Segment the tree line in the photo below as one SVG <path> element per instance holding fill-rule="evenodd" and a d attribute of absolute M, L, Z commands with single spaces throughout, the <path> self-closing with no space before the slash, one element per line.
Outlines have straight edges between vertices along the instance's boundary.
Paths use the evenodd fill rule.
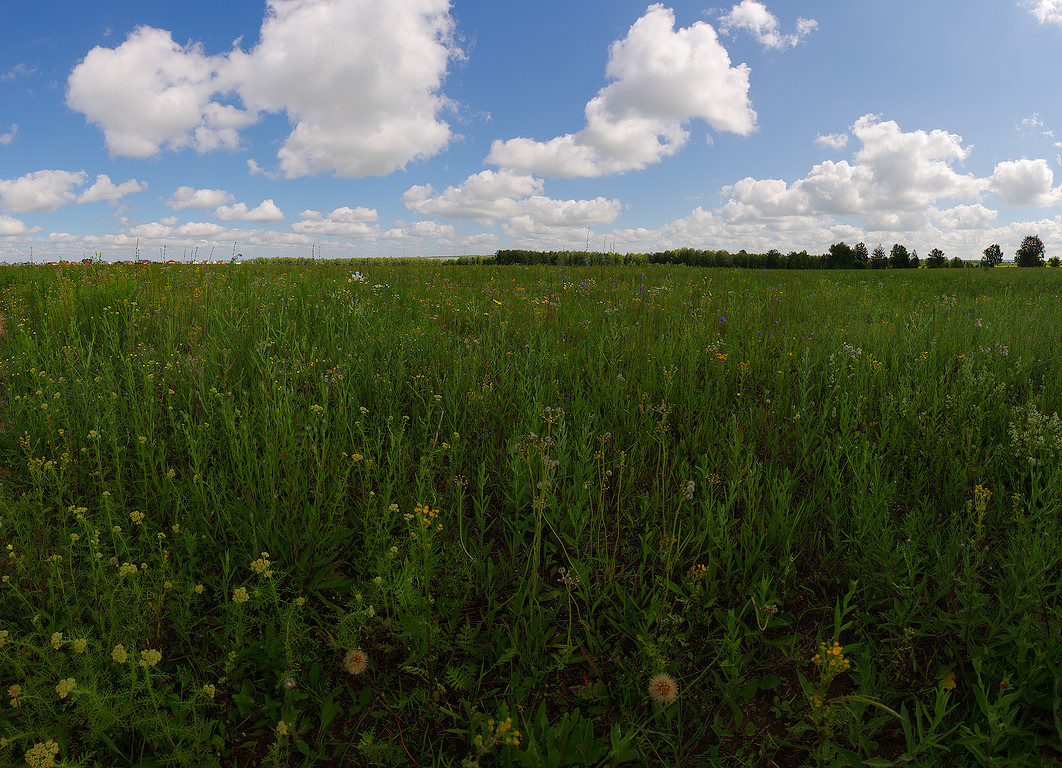
<path fill-rule="evenodd" d="M 823 254 L 810 254 L 805 250 L 783 254 L 775 248 L 761 254 L 745 252 L 730 253 L 726 250 L 709 250 L 686 248 L 649 253 L 627 253 L 576 251 L 539 251 L 516 249 L 499 249 L 493 257 L 460 257 L 452 261 L 458 264 L 494 263 L 499 264 L 582 266 L 617 264 L 665 264 L 701 267 L 725 267 L 767 269 L 882 269 L 993 267 L 1003 263 L 1002 247 L 995 243 L 986 248 L 979 263 L 965 261 L 956 256 L 949 260 L 941 249 L 935 247 L 923 258 L 913 249 L 896 242 L 888 252 L 880 244 L 870 251 L 862 241 L 853 247 L 842 241 L 834 244 Z M 1045 246 L 1037 235 L 1026 236 L 1015 254 L 1015 264 L 1020 267 L 1059 266 L 1060 260 L 1057 255 L 1045 261 Z"/>

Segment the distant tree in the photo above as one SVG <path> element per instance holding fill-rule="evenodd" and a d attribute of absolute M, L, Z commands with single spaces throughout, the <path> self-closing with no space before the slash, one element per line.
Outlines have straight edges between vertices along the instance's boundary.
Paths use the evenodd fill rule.
<path fill-rule="evenodd" d="M 917 269 L 920 265 L 920 260 L 917 253 L 917 249 L 912 249 L 910 255 L 908 266 L 910 268 L 915 268 Z"/>
<path fill-rule="evenodd" d="M 843 241 L 842 242 L 831 245 L 828 252 L 824 257 L 828 268 L 850 268 L 853 264 L 855 260 L 855 251 Z"/>
<path fill-rule="evenodd" d="M 929 253 L 926 259 L 926 264 L 927 268 L 939 268 L 947 266 L 947 260 L 943 251 L 938 248 L 933 248 Z"/>
<path fill-rule="evenodd" d="M 1038 267 L 1044 265 L 1045 246 L 1038 236 L 1032 235 L 1024 238 L 1020 247 L 1016 252 L 1015 262 L 1018 267 Z"/>
<path fill-rule="evenodd" d="M 983 257 L 979 265 L 986 268 L 991 268 L 1002 263 L 1003 257 L 1003 253 L 999 244 L 992 244 L 983 251 Z"/>
<path fill-rule="evenodd" d="M 781 266 L 783 258 L 782 254 L 776 249 L 771 248 L 765 255 L 765 268 L 772 269 L 778 268 Z"/>
<path fill-rule="evenodd" d="M 964 261 L 960 257 L 956 256 L 951 260 L 950 265 L 951 268 L 964 268 L 966 265 Z"/>
<path fill-rule="evenodd" d="M 889 259 L 890 267 L 896 269 L 909 267 L 910 256 L 905 246 L 898 244 L 894 244 L 890 252 Z"/>
<path fill-rule="evenodd" d="M 854 256 L 856 261 L 862 266 L 866 266 L 869 261 L 869 253 L 867 247 L 863 242 L 859 242 L 854 249 Z"/>
<path fill-rule="evenodd" d="M 883 269 L 889 266 L 888 256 L 880 243 L 873 251 L 871 255 L 870 262 L 871 268 L 878 269 Z"/>
<path fill-rule="evenodd" d="M 1057 256 L 1052 256 L 1047 262 L 1049 267 L 1058 268 L 1062 264 L 1062 260 Z"/>

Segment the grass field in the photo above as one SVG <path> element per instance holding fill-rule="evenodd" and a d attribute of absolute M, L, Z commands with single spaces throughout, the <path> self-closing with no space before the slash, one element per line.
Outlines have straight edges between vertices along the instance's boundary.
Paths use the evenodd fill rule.
<path fill-rule="evenodd" d="M 4 268 L 1 272 L 0 513 L 0 763 L 126 766 L 550 766 L 1051 765 L 1062 757 L 1062 419 L 1062 270 L 746 271 L 634 266 L 530 268 L 379 261 Z"/>

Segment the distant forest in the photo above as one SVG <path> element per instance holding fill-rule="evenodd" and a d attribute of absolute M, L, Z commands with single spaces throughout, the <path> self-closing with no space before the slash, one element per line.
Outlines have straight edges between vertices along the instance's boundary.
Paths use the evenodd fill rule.
<path fill-rule="evenodd" d="M 979 262 L 962 260 L 958 257 L 949 258 L 939 249 L 935 248 L 924 258 L 900 244 L 894 244 L 888 252 L 880 244 L 870 252 L 862 242 L 854 246 L 842 242 L 831 245 L 825 254 L 810 254 L 805 250 L 784 254 L 774 248 L 763 254 L 686 248 L 644 254 L 582 251 L 539 251 L 512 249 L 498 250 L 494 256 L 459 256 L 455 261 L 459 264 L 538 265 L 587 266 L 617 264 L 666 264 L 699 267 L 720 267 L 762 269 L 881 269 L 995 267 L 1003 262 L 1002 250 L 998 244 L 990 245 Z M 1028 236 L 1014 256 L 1017 266 L 1059 266 L 1059 256 L 1045 260 L 1043 245 L 1038 236 Z"/>

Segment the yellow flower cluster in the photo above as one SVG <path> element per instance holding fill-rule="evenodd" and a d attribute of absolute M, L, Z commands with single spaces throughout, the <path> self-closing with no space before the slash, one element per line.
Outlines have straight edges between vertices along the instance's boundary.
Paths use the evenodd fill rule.
<path fill-rule="evenodd" d="M 69 693 L 73 691 L 76 686 L 76 682 L 74 678 L 69 678 L 60 681 L 56 686 L 55 689 L 60 699 L 66 698 Z"/>
<path fill-rule="evenodd" d="M 145 515 L 138 510 L 133 510 L 129 516 L 134 525 L 140 525 L 144 519 Z"/>
<path fill-rule="evenodd" d="M 974 489 L 974 504 L 975 510 L 978 515 L 983 515 L 987 507 L 987 504 L 993 494 L 991 491 L 979 484 Z"/>
<path fill-rule="evenodd" d="M 511 716 L 497 724 L 494 719 L 487 720 L 488 732 L 486 741 L 482 735 L 477 735 L 473 741 L 474 746 L 479 752 L 484 752 L 495 744 L 500 744 L 515 747 L 519 747 L 521 736 L 520 731 L 513 728 Z"/>
<path fill-rule="evenodd" d="M 50 641 L 53 649 L 58 650 L 62 644 L 63 636 L 63 632 L 56 632 L 51 635 Z"/>
<path fill-rule="evenodd" d="M 141 651 L 141 659 L 139 663 L 140 667 L 154 667 L 161 661 L 162 655 L 160 651 L 152 649 Z"/>
<path fill-rule="evenodd" d="M 25 764 L 31 768 L 52 768 L 57 765 L 55 759 L 59 751 L 59 746 L 53 739 L 46 742 L 36 744 L 25 753 Z"/>
<path fill-rule="evenodd" d="M 819 668 L 824 678 L 830 679 L 850 668 L 850 662 L 842 655 L 843 647 L 836 641 L 829 647 L 823 642 L 819 643 L 819 652 L 814 655 L 812 660 Z"/>
<path fill-rule="evenodd" d="M 272 576 L 272 572 L 270 568 L 271 563 L 268 552 L 262 552 L 260 559 L 255 560 L 250 563 L 250 567 L 254 572 L 267 579 Z"/>
<path fill-rule="evenodd" d="M 420 527 L 424 530 L 432 530 L 441 531 L 443 527 L 442 523 L 437 521 L 439 513 L 439 509 L 432 509 L 427 505 L 417 505 L 414 509 L 414 514 Z"/>
<path fill-rule="evenodd" d="M 117 644 L 112 651 L 112 659 L 119 664 L 124 664 L 127 660 L 128 656 L 123 644 Z"/>
<path fill-rule="evenodd" d="M 240 587 L 235 589 L 233 595 L 233 601 L 239 604 L 245 603 L 249 600 L 249 596 L 246 587 Z"/>

